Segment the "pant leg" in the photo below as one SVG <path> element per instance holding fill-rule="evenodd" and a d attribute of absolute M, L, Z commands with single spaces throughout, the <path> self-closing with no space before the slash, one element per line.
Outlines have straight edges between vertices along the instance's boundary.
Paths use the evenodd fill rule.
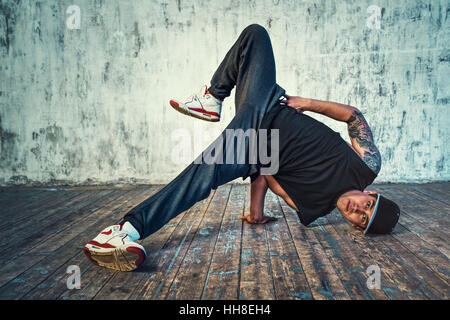
<path fill-rule="evenodd" d="M 213 94 L 223 98 L 229 96 L 232 89 L 236 86 L 236 114 L 225 130 L 206 150 L 173 180 L 156 194 L 145 200 L 126 214 L 122 221 L 129 221 L 138 231 L 142 239 L 157 231 L 170 220 L 199 201 L 207 198 L 212 189 L 238 178 L 255 177 L 258 173 L 259 169 L 257 164 L 253 164 L 248 161 L 248 143 L 244 149 L 246 162 L 242 163 L 236 161 L 239 156 L 236 144 L 226 144 L 226 131 L 230 129 L 258 129 L 270 122 L 265 115 L 277 105 L 280 97 L 284 94 L 284 90 L 276 84 L 275 73 L 275 66 L 272 48 L 269 36 L 266 30 L 258 25 L 250 25 L 241 34 L 236 42 L 227 54 L 212 78 L 210 90 Z M 216 158 L 231 151 L 236 159 L 230 163 L 228 158 L 224 163 L 199 161 L 207 155 L 211 155 L 213 151 Z"/>
<path fill-rule="evenodd" d="M 228 52 L 211 79 L 211 85 L 208 90 L 216 96 L 223 99 L 229 96 L 232 90 L 236 85 L 235 99 L 236 115 L 244 108 L 249 106 L 248 113 L 255 113 L 255 118 L 261 118 L 261 114 L 265 113 L 272 97 L 273 91 L 281 89 L 276 85 L 276 73 L 275 62 L 271 42 L 268 34 L 264 27 L 253 23 L 244 29 L 237 40 Z"/>

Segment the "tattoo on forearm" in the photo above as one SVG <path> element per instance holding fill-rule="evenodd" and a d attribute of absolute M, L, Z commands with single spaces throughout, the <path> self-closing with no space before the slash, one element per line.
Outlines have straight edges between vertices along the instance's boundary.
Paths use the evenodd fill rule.
<path fill-rule="evenodd" d="M 363 160 L 369 168 L 377 174 L 378 174 L 381 168 L 381 156 L 378 149 L 375 145 L 371 130 L 364 117 L 360 111 L 356 109 L 352 114 L 348 120 L 348 130 L 350 138 L 356 142 L 363 151 L 363 155 L 362 156 Z"/>

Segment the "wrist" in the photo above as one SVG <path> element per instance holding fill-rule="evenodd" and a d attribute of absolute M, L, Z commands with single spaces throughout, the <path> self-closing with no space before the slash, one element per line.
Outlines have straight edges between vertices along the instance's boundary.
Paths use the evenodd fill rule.
<path fill-rule="evenodd" d="M 302 109 L 306 111 L 314 111 L 314 99 L 309 98 L 305 98 L 304 105 L 304 107 Z"/>
<path fill-rule="evenodd" d="M 262 218 L 263 214 L 264 213 L 257 211 L 259 210 L 250 210 L 250 218 L 253 220 L 258 220 Z"/>

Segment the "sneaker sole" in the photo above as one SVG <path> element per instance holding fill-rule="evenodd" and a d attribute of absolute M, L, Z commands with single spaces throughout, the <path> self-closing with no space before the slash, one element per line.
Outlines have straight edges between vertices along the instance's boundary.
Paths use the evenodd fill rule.
<path fill-rule="evenodd" d="M 85 254 L 94 264 L 111 269 L 121 271 L 130 271 L 135 269 L 141 265 L 145 259 L 146 256 L 144 251 L 137 247 L 115 248 L 108 251 L 100 251 L 93 249 L 91 246 L 87 245 L 83 249 Z"/>
<path fill-rule="evenodd" d="M 176 102 L 170 99 L 169 103 L 171 106 L 173 108 L 179 112 L 186 115 L 199 119 L 211 122 L 219 122 L 221 118 L 217 118 L 211 115 L 203 113 L 198 113 L 194 111 L 189 112 L 189 111 L 182 107 Z"/>

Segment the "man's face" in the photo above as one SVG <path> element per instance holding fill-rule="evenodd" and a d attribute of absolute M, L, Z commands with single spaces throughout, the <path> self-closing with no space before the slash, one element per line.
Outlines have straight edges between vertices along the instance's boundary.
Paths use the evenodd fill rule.
<path fill-rule="evenodd" d="M 373 191 L 365 191 L 353 190 L 345 193 L 338 199 L 337 203 L 337 207 L 340 212 L 346 219 L 352 223 L 352 226 L 360 230 L 364 230 L 367 226 L 372 216 L 375 206 L 377 197 L 377 193 Z"/>

